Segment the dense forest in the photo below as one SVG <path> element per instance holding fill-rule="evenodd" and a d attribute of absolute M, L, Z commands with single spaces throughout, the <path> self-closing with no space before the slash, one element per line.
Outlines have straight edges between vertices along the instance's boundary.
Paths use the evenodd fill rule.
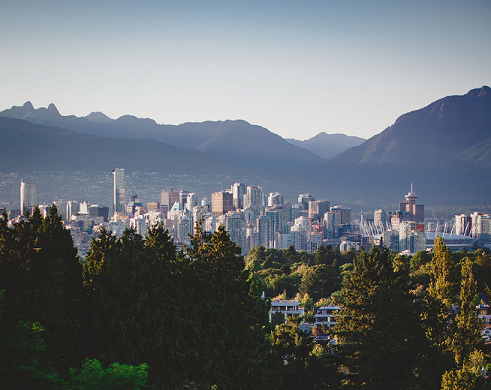
<path fill-rule="evenodd" d="M 320 247 L 315 253 L 297 252 L 293 246 L 284 251 L 255 246 L 245 258 L 223 227 L 211 234 L 203 231 L 198 223 L 190 245 L 179 251 L 162 225 L 155 225 L 143 236 L 129 229 L 120 238 L 103 229 L 83 259 L 79 259 L 69 234 L 53 206 L 45 218 L 36 210 L 24 220 L 10 227 L 5 212 L 0 221 L 0 388 L 13 389 L 302 389 L 476 389 L 491 388 L 483 372 L 491 368 L 489 350 L 484 343 L 475 307 L 491 294 L 491 264 L 487 251 L 450 253 L 441 239 L 437 240 L 433 253 L 419 252 L 411 257 L 399 255 L 384 248 L 343 252 L 331 247 Z M 268 320 L 269 298 L 297 298 L 305 310 L 305 317 Z M 342 306 L 335 328 L 303 332 L 302 323 L 313 323 L 316 308 L 328 302 Z M 320 332 L 327 334 L 336 344 L 313 338 Z"/>

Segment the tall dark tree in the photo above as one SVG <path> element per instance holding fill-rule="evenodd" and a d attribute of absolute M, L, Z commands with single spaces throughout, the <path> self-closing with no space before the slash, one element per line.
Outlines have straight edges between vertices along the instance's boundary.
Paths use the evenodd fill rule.
<path fill-rule="evenodd" d="M 81 304 L 83 297 L 81 265 L 69 231 L 64 228 L 60 217 L 57 213 L 56 207 L 52 206 L 44 219 L 37 208 L 29 219 L 16 224 L 10 229 L 7 224 L 7 216 L 5 212 L 0 221 L 0 288 L 6 290 L 5 297 L 6 317 L 12 326 L 19 320 L 31 323 L 40 322 L 44 328 L 43 337 L 46 342 L 45 362 L 64 373 L 80 361 L 79 339 L 81 327 Z"/>
<path fill-rule="evenodd" d="M 419 384 L 424 383 L 425 378 L 418 375 L 423 364 L 422 356 L 427 346 L 423 331 L 419 324 L 418 310 L 414 303 L 414 297 L 410 294 L 409 265 L 397 258 L 394 264 L 390 261 L 388 250 L 375 247 L 368 253 L 361 251 L 354 263 L 354 269 L 344 281 L 340 299 L 343 309 L 338 316 L 334 331 L 340 341 L 339 348 L 341 361 L 347 373 L 344 383 L 348 388 L 367 389 L 394 389 L 417 388 Z"/>
<path fill-rule="evenodd" d="M 118 240 L 109 232 L 102 230 L 97 241 L 93 239 L 91 247 L 85 258 L 84 275 L 86 287 L 91 299 L 92 321 L 91 325 L 92 333 L 92 355 L 106 365 L 116 361 L 122 363 L 136 365 L 147 363 L 149 367 L 148 385 L 161 385 L 172 383 L 177 374 L 175 362 L 178 349 L 175 338 L 166 335 L 178 336 L 179 326 L 176 322 L 176 312 L 175 291 L 172 276 L 175 271 L 176 248 L 168 234 L 161 224 L 149 229 L 145 238 L 130 229 L 126 230 Z"/>
<path fill-rule="evenodd" d="M 189 368 L 187 377 L 202 386 L 216 385 L 220 388 L 250 389 L 259 388 L 268 388 L 269 372 L 266 365 L 266 360 L 269 348 L 265 341 L 269 325 L 267 314 L 267 302 L 261 299 L 260 285 L 244 268 L 244 259 L 240 256 L 241 250 L 230 238 L 222 225 L 214 234 L 207 234 L 197 225 L 196 233 L 192 238 L 191 244 L 179 257 L 180 266 L 186 279 L 186 292 L 187 302 L 183 302 L 187 309 L 183 314 L 183 328 L 186 338 L 182 351 Z"/>
<path fill-rule="evenodd" d="M 317 248 L 317 249 L 314 253 L 315 261 L 315 265 L 327 264 L 327 252 L 326 248 L 322 245 Z"/>
<path fill-rule="evenodd" d="M 293 245 L 290 245 L 286 250 L 284 254 L 284 256 L 287 261 L 287 263 L 291 265 L 294 264 L 299 261 L 299 255 Z"/>

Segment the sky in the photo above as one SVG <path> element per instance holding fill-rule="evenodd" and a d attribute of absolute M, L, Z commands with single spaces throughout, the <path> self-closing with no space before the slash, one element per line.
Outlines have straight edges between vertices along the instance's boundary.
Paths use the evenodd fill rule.
<path fill-rule="evenodd" d="M 444 96 L 459 95 L 491 83 L 491 0 L 380 1 L 376 0 L 252 0 L 248 1 L 192 0 L 82 0 L 1 0 L 0 5 L 0 111 L 30 101 L 36 109 L 54 103 L 62 115 L 86 116 L 93 111 L 100 111 L 114 119 L 127 114 L 152 119 L 161 124 L 241 119 L 264 127 L 285 138 L 308 139 L 321 132 L 346 134 L 369 138 L 394 123 L 398 116 L 423 107 Z"/>

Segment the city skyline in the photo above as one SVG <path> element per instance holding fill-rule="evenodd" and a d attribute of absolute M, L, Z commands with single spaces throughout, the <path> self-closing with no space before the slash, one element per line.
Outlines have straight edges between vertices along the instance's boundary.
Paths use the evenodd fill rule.
<path fill-rule="evenodd" d="M 491 30 L 488 20 L 491 13 L 491 3 L 482 0 L 463 3 L 455 1 L 417 2 L 355 2 L 314 1 L 285 3 L 276 1 L 238 3 L 218 1 L 203 3 L 192 0 L 178 3 L 150 1 L 136 3 L 108 1 L 102 4 L 92 1 L 78 3 L 25 1 L 2 4 L 4 19 L 1 27 L 5 60 L 0 65 L 0 81 L 3 87 L 0 110 L 31 101 L 35 107 L 45 107 L 54 102 L 62 115 L 86 116 L 93 111 L 100 111 L 115 119 L 125 114 L 151 118 L 162 124 L 175 124 L 213 120 L 241 119 L 263 126 L 285 138 L 308 139 L 321 132 L 340 133 L 368 138 L 382 131 L 404 113 L 418 109 L 437 99 L 450 95 L 460 95 L 489 83 L 489 63 L 491 55 L 486 49 Z"/>

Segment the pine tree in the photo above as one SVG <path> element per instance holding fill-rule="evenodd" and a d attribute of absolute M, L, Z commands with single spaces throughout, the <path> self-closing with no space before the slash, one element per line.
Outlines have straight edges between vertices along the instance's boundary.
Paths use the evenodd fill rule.
<path fill-rule="evenodd" d="M 68 369 L 79 362 L 81 353 L 78 341 L 81 330 L 81 303 L 83 298 L 81 266 L 69 231 L 64 228 L 60 217 L 57 213 L 56 207 L 52 206 L 44 219 L 37 209 L 28 220 L 16 224 L 10 229 L 7 225 L 6 212 L 1 219 L 0 226 L 0 288 L 6 290 L 5 296 L 6 314 L 10 326 L 14 326 L 20 320 L 31 323 L 40 322 L 44 329 L 43 336 L 46 342 L 45 362 L 66 375 Z"/>
<path fill-rule="evenodd" d="M 182 303 L 186 308 L 182 320 L 186 338 L 182 352 L 186 355 L 183 362 L 189 367 L 186 376 L 203 387 L 216 385 L 220 388 L 250 389 L 255 388 L 268 388 L 269 373 L 266 365 L 269 348 L 265 341 L 269 327 L 267 315 L 267 302 L 261 299 L 260 284 L 245 270 L 241 250 L 230 238 L 222 225 L 214 234 L 206 234 L 197 224 L 196 233 L 192 238 L 191 244 L 179 257 L 180 268 L 185 279 L 187 301 Z"/>
<path fill-rule="evenodd" d="M 340 360 L 347 374 L 344 383 L 350 388 L 377 389 L 391 389 L 416 388 L 423 379 L 419 373 L 422 366 L 422 355 L 426 348 L 426 344 L 424 334 L 419 324 L 418 311 L 409 289 L 409 265 L 399 258 L 392 263 L 389 258 L 389 250 L 373 247 L 369 253 L 361 251 L 354 263 L 354 269 L 344 282 L 341 292 L 340 304 L 344 307 L 337 317 L 337 324 L 333 330 L 339 341 L 339 352 Z"/>

